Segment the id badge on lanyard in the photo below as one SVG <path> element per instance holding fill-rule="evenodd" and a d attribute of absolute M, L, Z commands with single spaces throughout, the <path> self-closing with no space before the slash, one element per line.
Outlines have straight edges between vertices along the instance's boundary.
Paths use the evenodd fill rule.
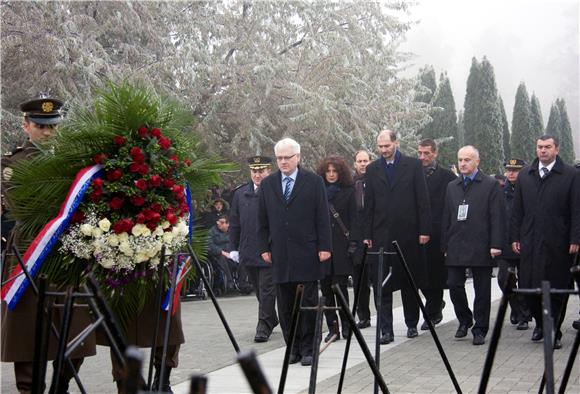
<path fill-rule="evenodd" d="M 458 208 L 457 221 L 463 221 L 467 220 L 468 215 L 468 211 L 469 205 L 465 203 L 465 199 L 459 206 Z"/>

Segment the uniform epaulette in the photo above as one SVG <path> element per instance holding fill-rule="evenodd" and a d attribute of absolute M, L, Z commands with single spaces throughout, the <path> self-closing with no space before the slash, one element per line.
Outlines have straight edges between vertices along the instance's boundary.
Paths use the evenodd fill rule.
<path fill-rule="evenodd" d="M 14 150 L 10 152 L 5 153 L 3 156 L 8 157 L 10 157 L 19 152 L 25 149 L 21 146 L 19 147 L 18 147 Z"/>

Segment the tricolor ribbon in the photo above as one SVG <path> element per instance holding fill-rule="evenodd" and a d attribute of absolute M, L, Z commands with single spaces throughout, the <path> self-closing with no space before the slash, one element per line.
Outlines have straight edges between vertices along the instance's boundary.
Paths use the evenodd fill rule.
<path fill-rule="evenodd" d="M 102 169 L 101 165 L 95 165 L 84 168 L 78 172 L 72 185 L 63 203 L 57 216 L 45 225 L 30 245 L 23 256 L 23 262 L 32 277 L 36 275 L 43 263 L 62 234 L 66 229 L 72 216 L 80 204 L 85 193 L 89 187 L 93 179 L 99 176 Z M 26 275 L 22 275 L 22 269 L 19 264 L 15 266 L 10 275 L 10 279 L 2 288 L 2 298 L 7 304 L 9 309 L 13 310 L 29 285 Z"/>
<path fill-rule="evenodd" d="M 172 315 L 175 315 L 177 304 L 179 301 L 180 292 L 184 282 L 184 279 L 190 269 L 190 259 L 188 258 L 183 264 L 178 258 L 178 263 L 180 266 L 178 267 L 176 285 L 173 302 Z M 191 193 L 189 184 L 186 182 L 185 193 L 189 211 L 188 214 L 188 225 L 189 231 L 188 238 L 190 243 L 192 242 L 193 220 L 193 211 Z M 163 302 L 161 306 L 162 310 L 167 311 L 169 310 L 169 302 L 171 294 L 171 288 L 169 288 L 166 294 Z"/>

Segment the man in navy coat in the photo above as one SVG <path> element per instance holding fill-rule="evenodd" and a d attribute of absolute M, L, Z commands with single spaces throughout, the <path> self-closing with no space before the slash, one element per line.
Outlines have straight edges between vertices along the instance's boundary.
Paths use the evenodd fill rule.
<path fill-rule="evenodd" d="M 325 187 L 321 177 L 299 166 L 300 160 L 300 145 L 292 139 L 286 138 L 281 140 L 275 145 L 274 149 L 279 170 L 263 180 L 259 189 L 258 222 L 258 237 L 259 251 L 265 262 L 272 264 L 274 282 L 277 288 L 278 307 L 280 323 L 285 339 L 288 343 L 292 310 L 298 284 L 304 284 L 302 306 L 315 306 L 318 302 L 318 280 L 323 277 L 322 265 L 331 256 L 331 229 Z M 302 365 L 311 365 L 312 361 L 315 320 L 315 315 L 309 311 L 301 314 L 290 360 L 291 364 L 300 361 Z"/>

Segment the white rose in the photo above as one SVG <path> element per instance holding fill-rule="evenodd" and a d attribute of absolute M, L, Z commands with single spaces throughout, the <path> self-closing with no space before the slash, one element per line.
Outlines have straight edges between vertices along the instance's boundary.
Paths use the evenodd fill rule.
<path fill-rule="evenodd" d="M 170 227 L 170 223 L 167 221 L 165 221 L 161 223 L 161 225 L 162 229 L 166 229 Z"/>
<path fill-rule="evenodd" d="M 102 236 L 103 232 L 100 228 L 96 227 L 95 226 L 92 230 L 92 237 L 97 238 L 101 236 Z"/>
<path fill-rule="evenodd" d="M 103 259 L 99 261 L 99 264 L 103 267 L 107 269 L 108 269 L 112 268 L 114 264 L 114 260 L 112 259 Z"/>
<path fill-rule="evenodd" d="M 82 234 L 88 237 L 90 237 L 92 234 L 93 227 L 89 224 L 83 224 L 80 226 L 80 230 Z"/>
<path fill-rule="evenodd" d="M 118 234 L 110 234 L 108 238 L 108 243 L 109 245 L 114 247 L 119 245 L 119 237 L 116 235 Z"/>
<path fill-rule="evenodd" d="M 128 242 L 129 241 L 122 241 L 119 245 L 119 249 L 124 255 L 129 256 L 129 257 L 134 255 L 134 251 L 133 250 Z"/>
<path fill-rule="evenodd" d="M 137 224 L 134 226 L 133 227 L 131 232 L 133 236 L 139 236 L 143 233 L 143 229 L 147 227 L 146 226 L 142 224 Z"/>
<path fill-rule="evenodd" d="M 172 232 L 165 232 L 163 236 L 163 242 L 167 244 L 171 243 L 172 239 L 173 241 L 174 236 Z"/>
<path fill-rule="evenodd" d="M 129 238 L 129 237 L 128 233 L 124 232 L 118 235 L 119 242 L 127 242 Z"/>
<path fill-rule="evenodd" d="M 141 235 L 145 237 L 147 237 L 151 236 L 151 230 L 147 227 L 145 225 L 145 227 L 142 232 Z"/>
<path fill-rule="evenodd" d="M 154 236 L 162 236 L 164 233 L 164 231 L 162 227 L 161 226 L 157 226 L 154 232 L 153 233 Z"/>
<path fill-rule="evenodd" d="M 98 224 L 99 227 L 102 231 L 107 232 L 110 230 L 111 222 L 107 219 L 106 218 L 99 221 Z"/>
<path fill-rule="evenodd" d="M 145 254 L 141 252 L 139 253 L 138 253 L 134 259 L 135 262 L 138 263 L 144 262 L 150 259 L 149 258 L 146 254 Z"/>

